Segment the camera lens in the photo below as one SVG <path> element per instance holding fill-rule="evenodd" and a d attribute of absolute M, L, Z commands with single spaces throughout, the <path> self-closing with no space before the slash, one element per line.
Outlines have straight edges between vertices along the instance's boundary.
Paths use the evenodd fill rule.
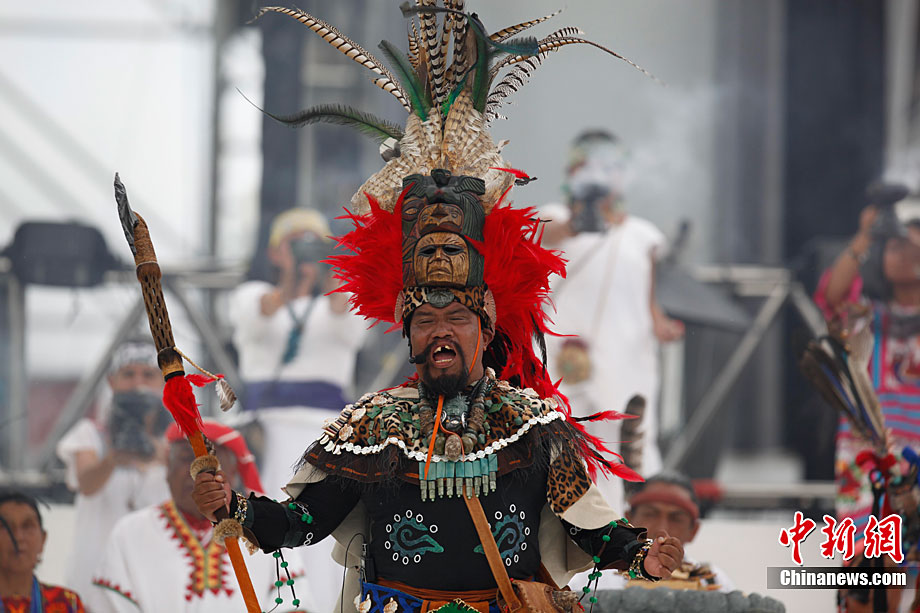
<path fill-rule="evenodd" d="M 318 262 L 327 256 L 327 249 L 323 241 L 313 236 L 306 236 L 291 242 L 291 251 L 295 260 L 300 263 L 305 263 Z"/>

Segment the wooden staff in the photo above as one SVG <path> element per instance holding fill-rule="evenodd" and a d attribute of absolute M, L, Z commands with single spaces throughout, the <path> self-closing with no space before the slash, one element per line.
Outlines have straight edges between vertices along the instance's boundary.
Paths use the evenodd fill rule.
<path fill-rule="evenodd" d="M 187 438 L 198 459 L 209 455 L 201 429 L 201 419 L 190 382 L 186 379 L 181 356 L 176 348 L 161 285 L 161 273 L 146 222 L 131 209 L 124 186 L 116 172 L 114 183 L 118 212 L 126 238 L 135 260 L 137 278 L 140 283 L 150 328 L 158 355 L 158 363 L 165 381 L 163 402 Z M 223 538 L 247 608 L 248 613 L 259 613 L 261 610 L 239 546 L 238 537 L 242 535 L 242 528 L 238 521 L 231 518 L 224 507 L 214 513 L 220 521 L 214 529 L 214 538 Z"/>

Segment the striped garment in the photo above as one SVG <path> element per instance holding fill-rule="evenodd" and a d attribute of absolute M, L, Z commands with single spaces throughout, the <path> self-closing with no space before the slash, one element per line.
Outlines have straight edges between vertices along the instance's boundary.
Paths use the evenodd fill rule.
<path fill-rule="evenodd" d="M 873 303 L 872 329 L 875 343 L 869 368 L 873 386 L 877 393 L 892 442 L 892 450 L 899 462 L 892 470 L 895 475 L 904 474 L 909 467 L 901 457 L 901 451 L 906 445 L 920 452 L 920 336 L 914 335 L 899 339 L 890 334 L 893 319 L 908 316 L 916 316 L 916 311 L 904 312 L 896 306 Z M 837 486 L 837 518 L 851 517 L 856 525 L 857 553 L 863 548 L 863 532 L 872 509 L 872 497 L 868 473 L 854 463 L 857 454 L 868 448 L 863 440 L 854 436 L 848 423 L 842 417 L 838 425 L 835 471 Z"/>

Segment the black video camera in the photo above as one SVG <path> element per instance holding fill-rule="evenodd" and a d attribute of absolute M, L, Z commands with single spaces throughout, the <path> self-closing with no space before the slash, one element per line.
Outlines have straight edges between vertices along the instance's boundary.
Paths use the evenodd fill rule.
<path fill-rule="evenodd" d="M 605 223 L 600 208 L 600 204 L 611 192 L 610 187 L 599 185 L 585 185 L 577 190 L 572 192 L 569 202 L 571 213 L 570 224 L 572 231 L 576 233 L 585 232 L 602 232 L 605 228 Z"/>
<path fill-rule="evenodd" d="M 324 240 L 314 235 L 306 235 L 291 242 L 290 246 L 293 257 L 298 264 L 309 263 L 317 263 L 329 255 L 328 247 Z"/>
<path fill-rule="evenodd" d="M 150 391 L 139 391 L 119 392 L 114 394 L 108 424 L 109 435 L 113 449 L 128 452 L 145 459 L 153 457 L 155 450 L 154 440 L 164 433 L 170 422 L 170 417 L 158 395 Z"/>

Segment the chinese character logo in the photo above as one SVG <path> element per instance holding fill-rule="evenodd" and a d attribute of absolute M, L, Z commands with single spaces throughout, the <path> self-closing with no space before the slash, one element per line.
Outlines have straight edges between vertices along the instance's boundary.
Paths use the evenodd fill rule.
<path fill-rule="evenodd" d="M 902 518 L 896 514 L 891 514 L 881 520 L 871 514 L 863 534 L 864 546 L 864 557 L 869 558 L 877 558 L 887 554 L 895 562 L 899 564 L 905 559 L 902 550 L 901 529 Z M 820 546 L 820 554 L 827 559 L 833 559 L 838 551 L 846 562 L 855 556 L 855 542 L 856 529 L 853 519 L 848 517 L 839 522 L 829 515 L 823 515 L 824 525 L 820 532 L 825 536 Z M 816 522 L 803 516 L 803 512 L 797 511 L 794 515 L 794 523 L 792 527 L 782 529 L 779 536 L 779 543 L 786 547 L 792 546 L 792 558 L 795 564 L 803 565 L 800 548 L 801 544 L 816 527 Z"/>
<path fill-rule="evenodd" d="M 821 532 L 826 536 L 820 547 L 821 554 L 824 558 L 833 559 L 838 551 L 843 554 L 843 560 L 850 560 L 855 554 L 855 533 L 856 529 L 853 519 L 848 517 L 838 523 L 835 518 L 825 514 L 823 517 L 825 525 Z"/>
<path fill-rule="evenodd" d="M 875 516 L 870 516 L 864 533 L 865 541 L 865 558 L 872 558 L 879 557 L 888 554 L 895 563 L 902 563 L 904 558 L 902 550 L 901 531 L 901 524 L 902 518 L 896 514 L 891 514 L 879 521 Z"/>
<path fill-rule="evenodd" d="M 792 545 L 793 549 L 792 556 L 794 562 L 799 565 L 803 565 L 800 549 L 800 543 L 816 528 L 816 523 L 810 519 L 805 519 L 801 511 L 796 511 L 794 517 L 794 524 L 791 528 L 782 530 L 779 536 L 779 543 L 787 547 Z"/>

